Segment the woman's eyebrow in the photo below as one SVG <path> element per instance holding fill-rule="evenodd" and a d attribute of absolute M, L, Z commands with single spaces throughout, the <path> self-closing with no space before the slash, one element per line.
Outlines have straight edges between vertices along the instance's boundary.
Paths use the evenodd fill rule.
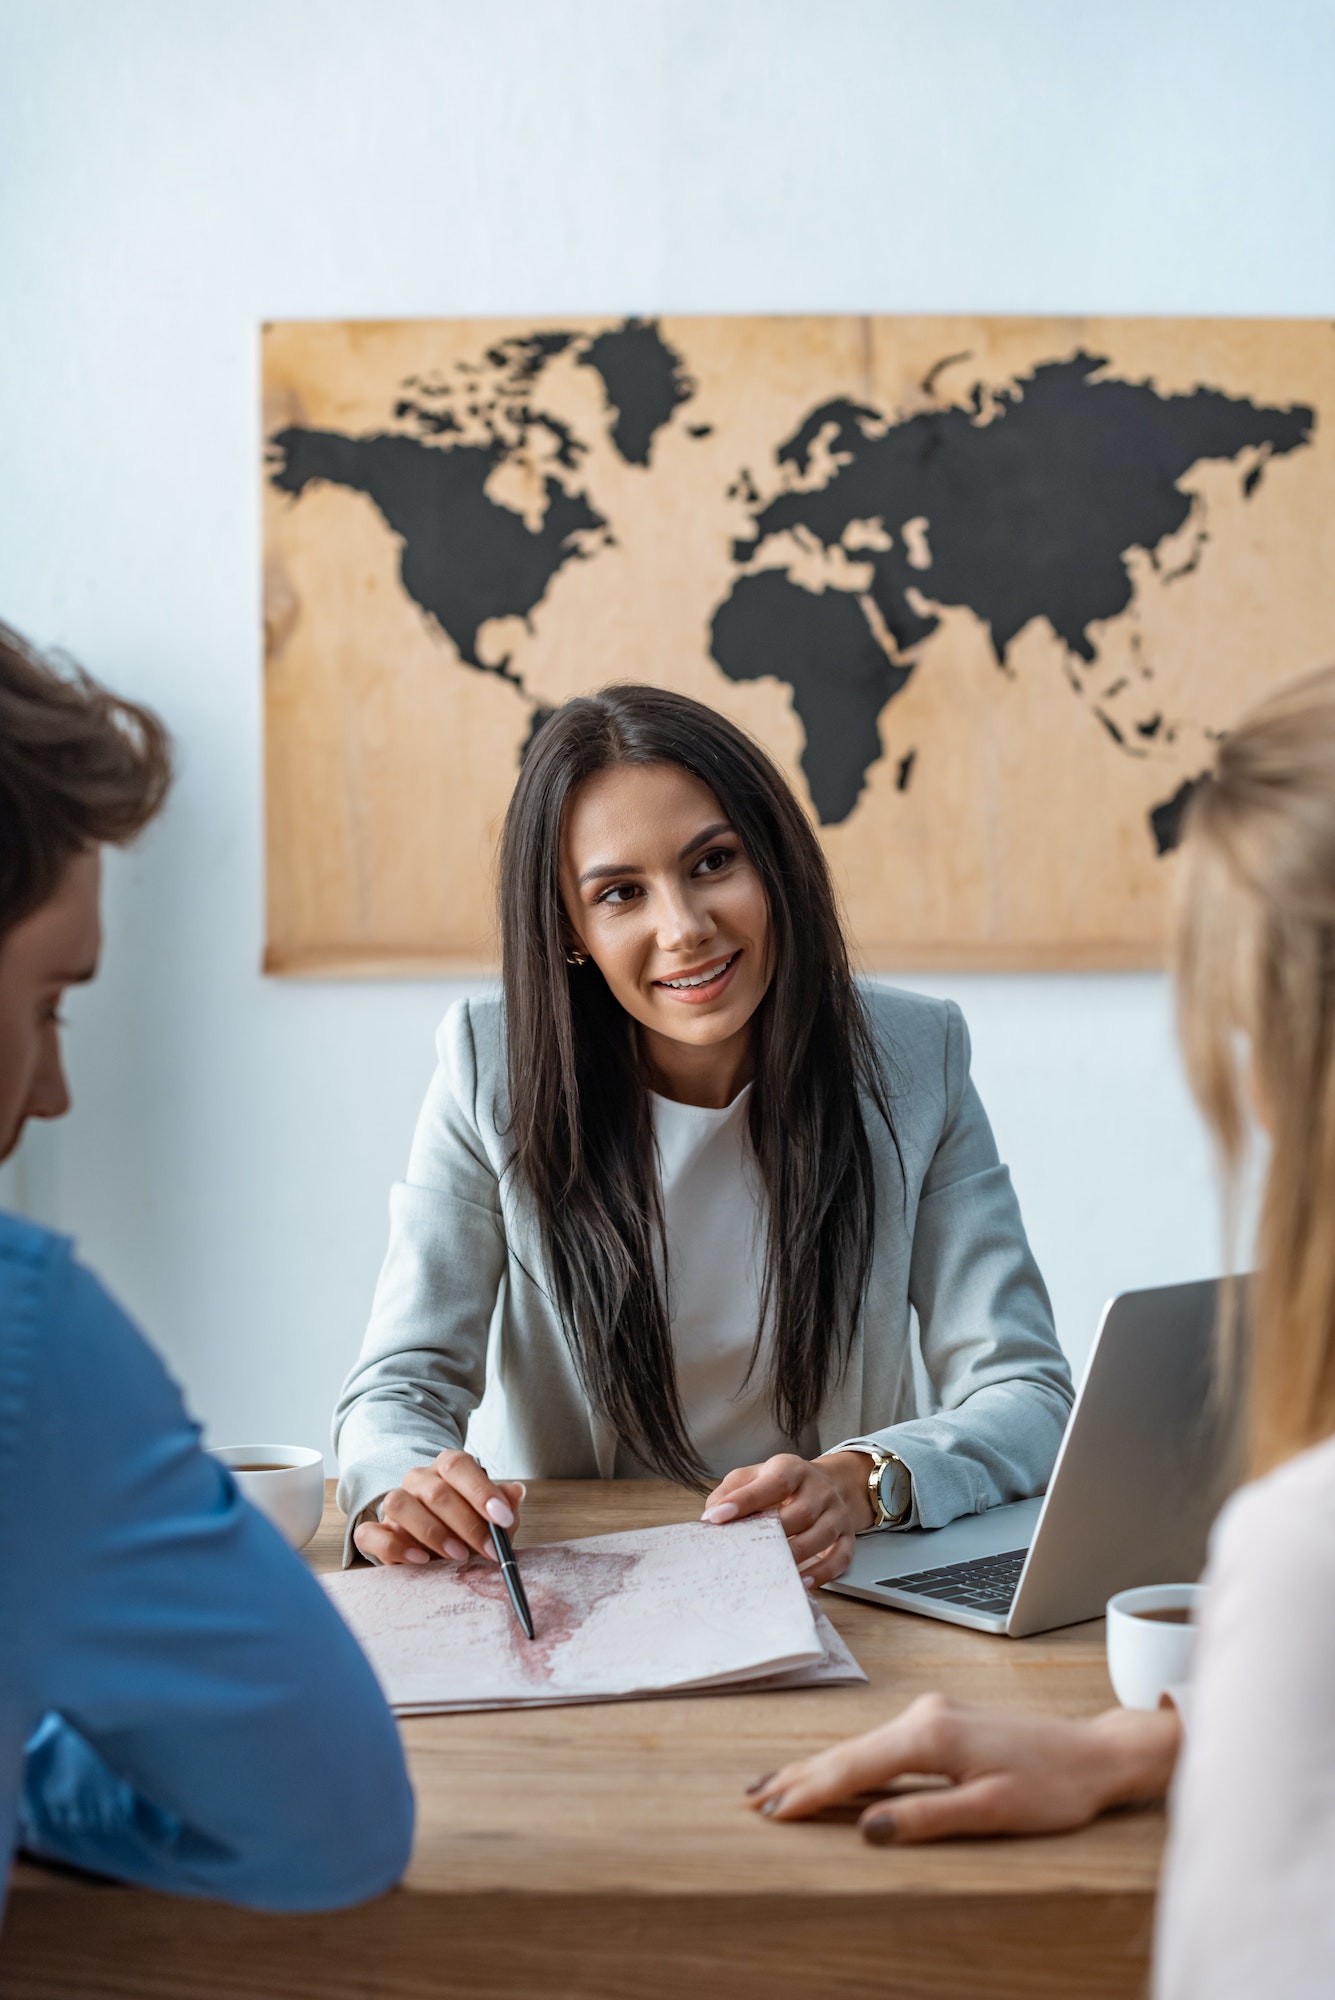
<path fill-rule="evenodd" d="M 589 882 L 613 876 L 642 874 L 644 870 L 636 864 L 596 864 L 582 872 L 577 879 L 579 887 Z"/>
<path fill-rule="evenodd" d="M 734 830 L 728 822 L 720 821 L 707 827 L 690 841 L 679 853 L 678 860 L 684 860 L 701 847 L 722 835 L 734 834 Z"/>
<path fill-rule="evenodd" d="M 596 864 L 581 872 L 576 883 L 581 886 L 589 882 L 614 876 L 627 875 L 642 875 L 645 871 L 639 864 Z M 734 830 L 729 823 L 721 821 L 707 827 L 689 841 L 679 852 L 677 860 L 685 860 L 693 853 L 721 835 L 732 834 Z"/>

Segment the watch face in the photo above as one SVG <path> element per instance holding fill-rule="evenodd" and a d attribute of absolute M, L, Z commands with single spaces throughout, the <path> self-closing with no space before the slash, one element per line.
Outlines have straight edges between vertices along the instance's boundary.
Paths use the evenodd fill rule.
<path fill-rule="evenodd" d="M 891 1519 L 902 1517 L 909 1509 L 911 1498 L 911 1477 L 907 1468 L 900 1460 L 892 1460 L 884 1466 L 881 1478 L 882 1503 Z"/>

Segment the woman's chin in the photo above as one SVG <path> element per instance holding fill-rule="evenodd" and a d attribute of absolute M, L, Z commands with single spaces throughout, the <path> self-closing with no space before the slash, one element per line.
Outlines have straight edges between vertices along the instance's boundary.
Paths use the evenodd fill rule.
<path fill-rule="evenodd" d="M 699 1047 L 710 1047 L 727 1043 L 747 1029 L 754 1008 L 739 1004 L 730 993 L 725 1001 L 702 1006 L 688 1006 L 670 1002 L 659 1002 L 647 1010 L 652 1017 L 645 1022 L 667 1040 Z"/>

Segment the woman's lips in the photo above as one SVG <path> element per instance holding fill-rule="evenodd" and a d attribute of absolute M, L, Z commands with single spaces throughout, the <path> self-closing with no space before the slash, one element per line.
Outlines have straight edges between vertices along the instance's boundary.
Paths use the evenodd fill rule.
<path fill-rule="evenodd" d="M 740 948 L 719 963 L 718 971 L 704 983 L 688 986 L 673 986 L 662 980 L 653 982 L 656 988 L 672 1001 L 688 1004 L 703 1004 L 716 998 L 724 991 L 734 974 L 742 954 Z M 686 974 L 676 976 L 689 978 L 696 975 Z"/>

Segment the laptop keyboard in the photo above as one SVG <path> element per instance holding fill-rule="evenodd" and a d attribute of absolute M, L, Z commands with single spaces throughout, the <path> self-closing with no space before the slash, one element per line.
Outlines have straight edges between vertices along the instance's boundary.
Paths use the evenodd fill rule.
<path fill-rule="evenodd" d="M 882 1586 L 941 1600 L 980 1612 L 1002 1615 L 1008 1613 L 1028 1552 L 1027 1547 L 988 1557 L 906 1575 L 881 1579 Z"/>

